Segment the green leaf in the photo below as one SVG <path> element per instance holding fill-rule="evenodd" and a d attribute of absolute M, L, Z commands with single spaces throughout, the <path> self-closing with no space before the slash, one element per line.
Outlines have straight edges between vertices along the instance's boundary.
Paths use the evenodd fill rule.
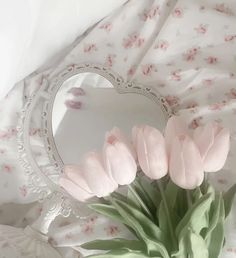
<path fill-rule="evenodd" d="M 114 250 L 116 251 L 111 251 L 105 254 L 101 254 L 88 256 L 85 258 L 111 258 L 115 257 L 128 258 L 150 258 L 150 256 L 146 255 L 146 254 L 139 251 L 134 251 L 122 250 L 118 250 L 120 251 Z M 157 256 L 151 256 L 154 258 L 161 258 L 163 257 Z"/>
<path fill-rule="evenodd" d="M 149 199 L 152 204 L 153 208 L 158 208 L 161 201 L 161 197 L 159 192 L 157 188 L 152 184 L 156 182 L 150 182 L 152 181 L 148 180 L 144 177 L 143 178 L 139 178 L 139 180 L 137 181 L 140 185 L 139 187 Z"/>
<path fill-rule="evenodd" d="M 166 187 L 165 192 L 166 198 L 168 202 L 169 206 L 173 208 L 175 206 L 177 197 L 178 191 L 180 188 L 176 185 L 175 185 L 170 179 Z"/>
<path fill-rule="evenodd" d="M 200 187 L 198 187 L 193 191 L 192 198 L 194 204 L 196 201 L 197 201 L 203 196 L 201 191 Z"/>
<path fill-rule="evenodd" d="M 226 218 L 229 214 L 231 210 L 233 202 L 236 192 L 236 184 L 234 185 L 225 193 L 224 194 L 223 196 L 224 200 L 225 212 L 225 216 Z"/>
<path fill-rule="evenodd" d="M 209 216 L 209 225 L 207 229 L 206 227 L 206 233 L 204 238 L 207 239 L 210 237 L 212 231 L 213 231 L 217 224 L 219 219 L 221 206 L 222 198 L 222 194 L 218 194 L 215 199 L 212 203 Z"/>
<path fill-rule="evenodd" d="M 185 232 L 185 235 L 182 235 L 182 236 L 179 242 L 179 251 L 173 254 L 172 253 L 172 257 L 181 258 L 191 258 L 209 258 L 208 255 L 208 251 L 207 246 L 203 238 L 199 235 L 195 233 L 189 228 L 189 230 Z"/>
<path fill-rule="evenodd" d="M 198 200 L 187 212 L 176 228 L 176 235 L 180 237 L 182 233 L 190 228 L 196 233 L 199 234 L 200 231 L 204 228 L 208 226 L 208 222 L 206 218 L 206 213 L 209 212 L 211 204 L 213 200 L 212 194 L 208 193 Z"/>
<path fill-rule="evenodd" d="M 103 204 L 97 203 L 99 204 L 92 204 L 88 205 L 88 207 L 99 213 L 108 217 L 124 224 L 126 224 L 126 222 L 119 213 L 112 205 Z"/>
<path fill-rule="evenodd" d="M 118 238 L 113 238 L 115 239 L 107 240 L 97 240 L 86 243 L 80 246 L 82 247 L 82 248 L 90 250 L 105 250 L 109 251 L 112 250 L 116 250 L 123 249 L 131 251 L 140 251 L 145 252 L 145 245 L 139 241 L 137 240 L 130 240 Z"/>
<path fill-rule="evenodd" d="M 136 233 L 139 239 L 145 242 L 146 246 L 147 246 L 148 254 L 154 256 L 162 255 L 163 257 L 164 258 L 169 258 L 168 252 L 162 242 L 163 241 L 163 237 L 162 233 L 158 227 L 148 218 L 141 212 L 138 210 L 121 201 L 112 201 L 112 203 L 121 215 L 126 221 L 126 222 Z"/>
<path fill-rule="evenodd" d="M 209 258 L 209 256 L 207 246 L 203 238 L 199 235 L 195 233 L 190 229 L 189 232 L 189 240 L 188 249 L 189 257 L 194 258 Z"/>
<path fill-rule="evenodd" d="M 225 212 L 224 203 L 222 198 L 220 198 L 220 212 L 217 225 L 215 226 L 214 230 L 212 230 L 210 235 L 206 240 L 206 241 L 208 245 L 209 254 L 209 258 L 215 258 L 219 257 L 220 254 L 224 244 L 224 230 L 225 216 Z"/>

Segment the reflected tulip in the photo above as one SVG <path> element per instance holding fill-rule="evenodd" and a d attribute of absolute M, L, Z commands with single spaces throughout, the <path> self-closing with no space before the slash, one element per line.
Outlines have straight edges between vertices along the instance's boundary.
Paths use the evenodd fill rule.
<path fill-rule="evenodd" d="M 182 188 L 187 189 L 193 189 L 198 186 L 200 186 L 203 181 L 204 177 L 203 162 L 199 150 L 194 142 L 189 136 L 185 135 L 180 137 L 175 137 L 171 146 L 170 158 L 169 165 L 169 173 L 171 178 L 174 183 Z"/>
<path fill-rule="evenodd" d="M 104 161 L 106 170 L 111 177 L 120 185 L 126 185 L 132 183 L 136 177 L 137 167 L 135 159 L 135 153 L 133 148 L 122 133 L 119 128 L 114 128 L 106 134 L 106 139 L 103 150 L 104 156 Z"/>
<path fill-rule="evenodd" d="M 223 168 L 227 158 L 229 152 L 230 144 L 230 133 L 228 129 L 221 127 L 217 122 L 210 122 L 206 126 L 198 127 L 194 132 L 194 139 L 200 151 L 203 160 L 204 168 L 204 172 L 214 172 L 218 171 Z"/>
<path fill-rule="evenodd" d="M 83 162 L 83 164 L 82 162 L 85 179 L 89 187 L 94 194 L 98 197 L 104 197 L 108 195 L 117 189 L 118 185 L 113 179 L 109 177 L 109 176 L 105 170 L 102 158 L 100 154 L 96 152 L 90 152 L 84 157 Z"/>
<path fill-rule="evenodd" d="M 138 159 L 139 164 L 143 171 L 149 178 L 154 179 L 159 179 L 163 177 L 167 174 L 168 169 L 168 165 L 166 149 L 165 142 L 163 135 L 156 129 L 147 125 L 139 127 L 134 127 L 132 131 L 134 145 L 136 148 Z"/>
<path fill-rule="evenodd" d="M 65 174 L 64 176 L 60 178 L 59 183 L 64 189 L 76 199 L 83 202 L 94 196 L 88 186 L 86 182 L 82 171 L 80 167 L 75 165 L 66 165 L 64 169 Z"/>

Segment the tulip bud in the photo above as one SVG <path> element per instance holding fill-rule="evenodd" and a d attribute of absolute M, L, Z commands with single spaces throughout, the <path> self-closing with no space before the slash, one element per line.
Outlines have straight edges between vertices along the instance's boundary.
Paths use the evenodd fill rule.
<path fill-rule="evenodd" d="M 175 138 L 171 146 L 169 169 L 170 177 L 174 183 L 182 188 L 187 189 L 194 189 L 195 187 L 200 186 L 203 181 L 204 177 L 203 165 L 201 156 L 199 151 L 196 145 L 193 141 L 189 136 L 185 135 L 186 136 L 176 137 Z"/>
<path fill-rule="evenodd" d="M 134 155 L 134 151 L 131 146 L 122 134 L 118 128 L 114 128 L 111 132 L 107 133 L 105 142 L 104 147 L 104 156 L 105 168 L 108 173 L 117 183 L 121 185 L 125 185 L 129 184 L 133 182 L 136 176 L 137 168 Z"/>
<path fill-rule="evenodd" d="M 170 117 L 167 123 L 165 130 L 165 138 L 168 155 L 170 153 L 171 145 L 176 136 L 179 136 L 188 134 L 188 131 L 187 126 L 182 120 L 179 116 L 174 116 Z"/>
<path fill-rule="evenodd" d="M 84 157 L 83 164 L 82 163 L 86 182 L 93 193 L 98 197 L 103 197 L 108 195 L 117 189 L 118 186 L 116 182 L 111 178 L 109 176 L 105 170 L 102 159 L 101 155 L 100 155 L 96 152 L 90 152 Z"/>
<path fill-rule="evenodd" d="M 139 164 L 143 171 L 149 178 L 154 179 L 159 179 L 163 177 L 167 174 L 168 165 L 165 142 L 163 135 L 156 129 L 152 127 L 148 126 L 142 126 L 140 127 L 134 127 L 132 132 L 133 134 L 133 141 L 137 152 Z"/>
<path fill-rule="evenodd" d="M 82 171 L 79 166 L 73 165 L 66 165 L 64 169 L 65 174 L 64 176 L 60 178 L 59 183 L 64 189 L 76 199 L 83 202 L 94 196 L 88 186 L 86 182 Z"/>
<path fill-rule="evenodd" d="M 221 127 L 217 122 L 212 122 L 205 126 L 199 127 L 194 131 L 194 139 L 200 151 L 203 160 L 204 168 L 204 172 L 214 172 L 218 171 L 223 168 L 226 161 L 230 146 L 230 133 L 228 129 Z"/>

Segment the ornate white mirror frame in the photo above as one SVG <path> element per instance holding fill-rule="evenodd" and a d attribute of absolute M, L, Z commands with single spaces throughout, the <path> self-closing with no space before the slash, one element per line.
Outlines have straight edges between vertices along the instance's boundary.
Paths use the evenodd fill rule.
<path fill-rule="evenodd" d="M 160 96 L 154 89 L 132 82 L 127 82 L 120 76 L 109 69 L 99 65 L 89 64 L 72 64 L 60 72 L 51 79 L 47 80 L 45 79 L 41 87 L 27 102 L 22 112 L 21 120 L 18 129 L 18 141 L 19 159 L 25 171 L 28 175 L 30 182 L 29 186 L 33 192 L 37 194 L 39 200 L 43 200 L 51 193 L 57 193 L 56 195 L 60 194 L 63 200 L 60 205 L 62 206 L 60 212 L 63 216 L 68 216 L 72 210 L 77 216 L 78 214 L 74 200 L 65 192 L 63 190 L 57 183 L 59 177 L 63 172 L 63 162 L 57 150 L 53 135 L 52 126 L 52 115 L 53 105 L 57 92 L 65 81 L 76 74 L 88 72 L 99 74 L 111 82 L 118 93 L 130 93 L 141 94 L 154 101 L 162 110 L 163 114 L 166 119 L 171 116 L 172 112 L 164 97 Z M 30 127 L 33 119 L 39 119 L 38 123 L 41 127 L 41 136 L 38 140 L 42 151 L 41 155 L 45 156 L 45 160 L 41 164 L 38 160 L 37 153 L 34 153 L 33 140 L 34 136 L 30 134 Z"/>

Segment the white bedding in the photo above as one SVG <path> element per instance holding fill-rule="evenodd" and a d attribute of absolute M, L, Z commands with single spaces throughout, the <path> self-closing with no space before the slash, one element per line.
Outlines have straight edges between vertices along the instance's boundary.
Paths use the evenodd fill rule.
<path fill-rule="evenodd" d="M 19 83 L 0 106 L 3 117 L 0 122 L 0 162 L 2 169 L 0 184 L 0 202 L 12 202 L 27 203 L 35 200 L 35 196 L 27 190 L 27 179 L 16 160 L 17 151 L 16 146 L 16 124 L 18 113 L 24 101 L 24 96 L 28 96 L 40 86 L 42 76 L 51 76 L 67 65 L 85 61 L 103 64 L 109 67 L 128 80 L 134 80 L 149 86 L 154 87 L 164 96 L 174 110 L 180 114 L 189 124 L 191 129 L 210 120 L 215 119 L 231 129 L 231 152 L 224 170 L 210 177 L 217 188 L 224 189 L 236 181 L 235 171 L 236 137 L 236 126 L 235 122 L 236 112 L 236 6 L 235 0 L 225 0 L 224 2 L 216 0 L 170 0 L 131 0 L 101 22 L 72 49 L 58 66 L 42 73 L 37 73 L 31 77 Z M 85 225 L 73 218 L 63 219 L 58 217 L 50 231 L 52 239 L 57 246 L 76 246 L 85 241 L 100 237 L 118 236 L 124 232 L 122 227 L 99 217 L 96 221 L 89 219 Z M 234 258 L 236 250 L 235 233 L 236 228 L 234 211 L 229 221 L 226 248 L 221 258 Z M 35 210 L 25 216 L 28 223 L 39 214 L 39 207 L 35 206 Z"/>
<path fill-rule="evenodd" d="M 1 0 L 0 3 L 0 69 L 1 73 L 0 80 L 0 99 L 6 95 L 14 85 L 17 82 L 40 67 L 44 63 L 56 57 L 55 55 L 71 44 L 72 42 L 88 28 L 100 20 L 127 1 L 128 0 L 59 0 L 9 0 L 5 1 Z"/>

